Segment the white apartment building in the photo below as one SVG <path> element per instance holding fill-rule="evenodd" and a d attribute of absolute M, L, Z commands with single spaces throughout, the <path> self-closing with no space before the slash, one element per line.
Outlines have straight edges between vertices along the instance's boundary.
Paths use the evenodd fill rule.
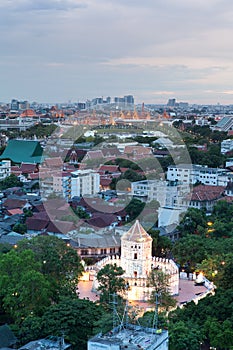
<path fill-rule="evenodd" d="M 3 180 L 11 174 L 11 161 L 9 160 L 3 160 L 1 161 L 0 162 L 0 181 Z"/>
<path fill-rule="evenodd" d="M 79 170 L 72 172 L 70 177 L 69 178 L 65 177 L 63 180 L 63 189 L 65 197 L 67 200 L 71 199 L 75 196 L 94 195 L 98 193 L 100 188 L 100 175 L 96 172 L 93 170 L 88 169 L 86 170 Z"/>
<path fill-rule="evenodd" d="M 131 183 L 131 195 L 143 201 L 149 202 L 153 200 L 159 201 L 160 207 L 164 206 L 169 207 L 176 207 L 182 205 L 183 199 L 185 197 L 190 193 L 190 189 L 188 184 L 177 185 L 171 186 L 168 181 L 158 180 L 144 180 L 140 181 Z"/>
<path fill-rule="evenodd" d="M 141 180 L 143 181 L 132 182 L 131 185 L 131 195 L 138 198 L 142 200 L 145 200 L 149 202 L 153 200 L 157 200 L 160 204 L 161 205 L 165 205 L 166 199 L 166 193 L 167 183 L 166 181 L 154 180 Z"/>
<path fill-rule="evenodd" d="M 172 165 L 168 166 L 167 176 L 167 180 L 185 184 L 196 184 L 198 181 L 205 185 L 222 186 L 226 186 L 229 181 L 230 181 L 231 177 L 230 173 L 225 170 L 217 168 L 210 168 L 206 166 L 199 165 L 185 164 L 178 165 Z"/>
<path fill-rule="evenodd" d="M 222 154 L 226 154 L 226 153 L 231 151 L 232 149 L 233 151 L 233 139 L 225 139 L 227 140 L 223 140 L 221 143 L 221 152 Z"/>

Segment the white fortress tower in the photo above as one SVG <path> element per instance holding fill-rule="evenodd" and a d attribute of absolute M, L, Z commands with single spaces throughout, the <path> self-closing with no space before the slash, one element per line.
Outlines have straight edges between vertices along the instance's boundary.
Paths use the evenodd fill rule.
<path fill-rule="evenodd" d="M 137 219 L 134 224 L 121 238 L 121 257 L 116 256 L 114 257 L 108 257 L 100 261 L 95 265 L 97 272 L 106 265 L 116 263 L 117 266 L 121 266 L 125 272 L 123 276 L 129 286 L 128 295 L 128 299 L 133 301 L 144 301 L 148 300 L 152 289 L 147 287 L 148 276 L 153 268 L 158 268 L 169 275 L 169 283 L 170 293 L 173 295 L 178 295 L 179 291 L 179 269 L 173 260 L 162 258 L 152 257 L 152 238 L 144 229 Z M 98 283 L 95 277 L 94 279 L 93 284 L 93 289 L 96 290 Z"/>
<path fill-rule="evenodd" d="M 131 278 L 135 279 L 140 278 L 147 278 L 151 270 L 152 260 L 151 252 L 152 250 L 152 239 L 150 235 L 146 232 L 137 220 L 130 230 L 124 234 L 121 238 L 121 267 L 125 270 L 124 278 Z"/>

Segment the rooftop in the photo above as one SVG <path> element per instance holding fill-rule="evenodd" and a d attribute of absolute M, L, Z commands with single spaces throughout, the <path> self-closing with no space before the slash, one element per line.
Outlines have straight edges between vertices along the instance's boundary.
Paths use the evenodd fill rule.
<path fill-rule="evenodd" d="M 42 158 L 43 149 L 38 141 L 24 140 L 18 140 L 12 139 L 11 141 L 10 139 L 6 148 L 0 158 L 1 159 L 9 159 L 15 163 L 40 163 Z"/>
<path fill-rule="evenodd" d="M 152 241 L 152 240 L 151 236 L 147 233 L 141 225 L 138 220 L 136 220 L 133 226 L 122 236 L 122 240 L 125 240 L 135 242 Z"/>
<path fill-rule="evenodd" d="M 157 330 L 150 328 L 145 328 L 140 326 L 132 325 L 128 325 L 121 330 L 119 326 L 112 331 L 107 334 L 102 336 L 98 335 L 90 340 L 88 346 L 88 350 L 97 349 L 101 346 L 97 344 L 114 345 L 118 347 L 113 347 L 117 350 L 120 350 L 126 348 L 130 350 L 138 349 L 140 348 L 145 350 L 149 349 L 154 350 L 158 348 L 160 344 L 164 343 L 168 341 L 168 331 Z"/>

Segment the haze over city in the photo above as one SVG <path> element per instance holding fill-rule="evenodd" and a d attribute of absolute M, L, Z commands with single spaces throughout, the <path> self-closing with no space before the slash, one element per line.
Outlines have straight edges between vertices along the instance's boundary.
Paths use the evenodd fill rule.
<path fill-rule="evenodd" d="M 165 103 L 170 98 L 175 97 L 179 100 L 191 103 L 212 103 L 231 104 L 233 92 L 232 87 L 233 70 L 231 41 L 233 29 L 232 17 L 233 3 L 228 0 L 187 1 L 183 0 L 134 1 L 90 0 L 49 0 L 22 0 L 14 1 L 2 0 L 0 4 L 1 48 L 0 70 L 1 88 L 0 101 L 6 101 L 15 98 L 49 102 L 79 101 L 96 96 L 108 95 L 115 96 L 131 93 L 135 96 L 136 103 Z"/>

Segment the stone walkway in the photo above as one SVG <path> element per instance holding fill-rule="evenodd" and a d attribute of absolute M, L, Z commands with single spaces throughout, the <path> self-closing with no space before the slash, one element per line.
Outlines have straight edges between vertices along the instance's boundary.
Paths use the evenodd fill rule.
<path fill-rule="evenodd" d="M 179 288 L 179 295 L 175 297 L 175 298 L 180 306 L 181 305 L 192 300 L 206 292 L 207 292 L 207 288 L 204 286 L 196 286 L 194 285 L 194 281 L 182 279 L 180 279 Z M 92 281 L 83 281 L 79 283 L 78 288 L 79 295 L 81 299 L 86 298 L 87 298 L 92 301 L 94 301 L 98 300 L 98 297 L 95 292 L 94 294 L 91 290 L 92 286 Z"/>

